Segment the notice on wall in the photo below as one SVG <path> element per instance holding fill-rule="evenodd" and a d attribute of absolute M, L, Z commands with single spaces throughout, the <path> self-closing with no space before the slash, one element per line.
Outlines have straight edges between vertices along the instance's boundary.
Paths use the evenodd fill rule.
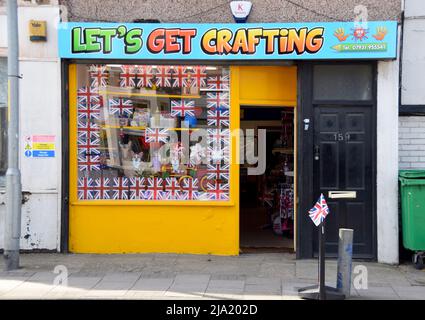
<path fill-rule="evenodd" d="M 24 153 L 25 157 L 30 158 L 51 158 L 55 157 L 56 151 L 56 147 L 55 143 L 56 135 L 32 135 L 25 137 L 24 146 Z"/>

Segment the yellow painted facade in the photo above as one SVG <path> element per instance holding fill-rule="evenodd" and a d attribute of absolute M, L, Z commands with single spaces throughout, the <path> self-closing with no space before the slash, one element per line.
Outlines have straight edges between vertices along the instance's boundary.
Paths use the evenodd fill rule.
<path fill-rule="evenodd" d="M 69 248 L 72 253 L 178 253 L 232 255 L 237 255 L 239 251 L 239 165 L 232 160 L 230 178 L 230 202 L 223 202 L 143 201 L 108 200 L 92 201 L 79 201 L 77 197 L 77 129 L 76 96 L 77 88 L 76 65 L 70 65 L 69 80 L 69 102 L 70 166 L 69 185 L 70 189 L 69 226 Z M 230 68 L 231 87 L 230 93 L 231 99 L 230 130 L 238 129 L 240 125 L 240 104 L 272 106 L 296 106 L 296 67 L 255 67 L 235 66 Z M 232 156 L 238 149 L 238 140 L 232 137 Z"/>

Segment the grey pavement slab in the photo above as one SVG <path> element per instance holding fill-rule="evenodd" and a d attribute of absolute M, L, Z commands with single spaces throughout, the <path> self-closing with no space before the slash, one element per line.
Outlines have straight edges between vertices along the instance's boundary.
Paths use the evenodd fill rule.
<path fill-rule="evenodd" d="M 170 288 L 174 281 L 174 278 L 141 278 L 130 288 L 126 294 L 126 297 L 131 298 L 136 298 L 155 297 L 164 296 L 165 292 Z"/>
<path fill-rule="evenodd" d="M 0 299 L 160 299 L 284 299 L 298 299 L 297 288 L 317 284 L 317 260 L 295 260 L 295 256 L 290 254 L 243 254 L 239 256 L 187 255 L 169 254 L 100 255 L 88 254 L 21 254 L 22 268 L 15 271 L 0 271 Z M 425 299 L 425 271 L 415 270 L 409 263 L 398 266 L 384 265 L 376 263 L 355 261 L 353 269 L 359 265 L 366 267 L 368 289 L 364 290 L 352 286 L 351 299 Z M 336 286 L 336 260 L 326 260 L 327 270 L 326 281 L 329 286 Z M 60 274 L 52 272 L 59 265 L 65 266 L 68 272 L 67 285 L 55 285 L 55 278 Z M 353 273 L 353 284 L 357 274 Z"/>

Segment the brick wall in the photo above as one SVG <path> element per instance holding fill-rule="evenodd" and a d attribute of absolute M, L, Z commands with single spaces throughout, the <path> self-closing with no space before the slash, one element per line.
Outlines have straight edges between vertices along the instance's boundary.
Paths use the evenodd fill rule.
<path fill-rule="evenodd" d="M 399 117 L 399 169 L 425 169 L 425 117 L 417 116 L 412 116 L 410 117 Z"/>

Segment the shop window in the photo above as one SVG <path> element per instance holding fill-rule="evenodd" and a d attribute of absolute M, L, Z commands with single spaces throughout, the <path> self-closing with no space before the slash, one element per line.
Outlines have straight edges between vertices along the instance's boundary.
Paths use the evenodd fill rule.
<path fill-rule="evenodd" d="M 372 92 L 373 74 L 371 65 L 362 65 L 355 64 L 351 65 L 314 65 L 313 88 L 313 94 L 314 100 L 372 100 Z"/>
<path fill-rule="evenodd" d="M 7 58 L 0 58 L 0 187 L 5 186 L 5 174 L 7 170 Z"/>
<path fill-rule="evenodd" d="M 200 201 L 229 201 L 230 135 L 230 109 L 229 72 L 228 68 L 215 66 L 159 65 L 129 65 L 105 64 L 103 65 L 79 65 L 77 71 L 78 86 L 77 101 L 78 190 L 78 199 L 83 200 L 177 200 Z"/>

